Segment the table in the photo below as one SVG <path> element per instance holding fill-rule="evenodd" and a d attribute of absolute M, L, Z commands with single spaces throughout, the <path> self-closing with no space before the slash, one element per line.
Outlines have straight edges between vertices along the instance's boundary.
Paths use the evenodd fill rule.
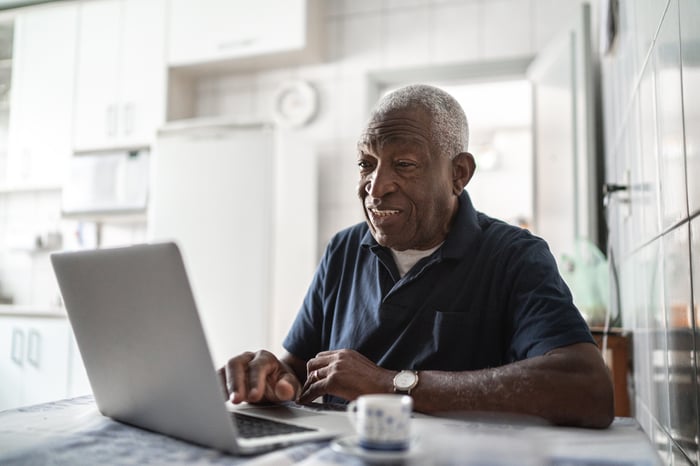
<path fill-rule="evenodd" d="M 623 330 L 618 328 L 606 330 L 601 327 L 592 327 L 591 332 L 598 346 L 602 351 L 605 343 L 605 349 L 603 356 L 607 366 L 610 369 L 613 380 L 615 411 L 615 416 L 630 416 L 631 411 L 627 380 L 630 362 L 630 352 L 628 334 Z"/>
<path fill-rule="evenodd" d="M 102 416 L 97 409 L 93 398 L 89 396 L 0 412 L 0 464 L 7 466 L 24 465 L 168 465 L 236 465 L 243 464 L 256 466 L 289 465 L 317 466 L 326 465 L 369 465 L 367 460 L 334 451 L 330 442 L 308 443 L 253 457 L 234 457 L 164 436 L 125 425 Z M 413 426 L 417 444 L 411 455 L 398 463 L 407 465 L 457 464 L 461 465 L 482 464 L 487 457 L 490 465 L 614 466 L 655 466 L 661 464 L 659 456 L 635 420 L 631 418 L 617 418 L 609 429 L 599 430 L 553 427 L 534 423 L 527 419 L 491 415 L 433 417 L 423 416 L 415 417 Z"/>

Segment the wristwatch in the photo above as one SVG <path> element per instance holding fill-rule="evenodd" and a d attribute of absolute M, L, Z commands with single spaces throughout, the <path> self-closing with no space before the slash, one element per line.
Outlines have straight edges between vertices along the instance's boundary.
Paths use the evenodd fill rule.
<path fill-rule="evenodd" d="M 393 380 L 394 392 L 396 393 L 410 395 L 412 390 L 416 387 L 419 381 L 418 372 L 409 370 L 402 370 L 395 376 Z"/>

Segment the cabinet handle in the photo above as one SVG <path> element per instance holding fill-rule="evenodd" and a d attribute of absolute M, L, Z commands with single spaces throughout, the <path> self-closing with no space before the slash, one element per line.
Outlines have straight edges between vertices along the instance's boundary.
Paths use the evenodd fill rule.
<path fill-rule="evenodd" d="M 37 330 L 33 329 L 28 332 L 27 359 L 28 363 L 38 369 L 40 365 L 41 351 L 41 336 Z"/>
<path fill-rule="evenodd" d="M 24 333 L 21 329 L 15 328 L 12 334 L 11 357 L 14 363 L 19 366 L 23 366 L 24 358 Z"/>
<path fill-rule="evenodd" d="M 217 49 L 222 52 L 232 51 L 232 50 L 249 48 L 255 45 L 259 41 L 259 37 L 247 37 L 249 38 L 244 38 L 221 42 L 217 44 Z"/>
<path fill-rule="evenodd" d="M 125 104 L 124 109 L 124 131 L 126 135 L 130 135 L 132 133 L 134 126 L 134 104 L 130 102 L 130 103 Z"/>
<path fill-rule="evenodd" d="M 109 136 L 115 136 L 116 132 L 117 116 L 116 107 L 114 104 L 110 104 L 107 108 L 106 113 L 106 118 L 105 122 L 106 126 L 106 134 Z"/>

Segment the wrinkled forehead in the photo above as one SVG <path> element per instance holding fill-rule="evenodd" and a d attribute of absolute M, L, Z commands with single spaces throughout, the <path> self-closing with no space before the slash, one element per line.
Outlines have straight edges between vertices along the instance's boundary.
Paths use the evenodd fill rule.
<path fill-rule="evenodd" d="M 363 131 L 358 142 L 358 149 L 363 150 L 378 150 L 389 144 L 402 144 L 423 146 L 428 149 L 432 146 L 433 141 L 432 124 L 432 119 L 428 113 L 421 109 L 406 109 L 374 114 Z"/>

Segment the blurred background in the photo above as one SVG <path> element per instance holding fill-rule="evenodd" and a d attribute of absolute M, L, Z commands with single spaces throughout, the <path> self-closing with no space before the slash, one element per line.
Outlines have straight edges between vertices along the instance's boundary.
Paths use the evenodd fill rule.
<path fill-rule="evenodd" d="M 670 461 L 698 463 L 696 303 L 698 223 L 700 189 L 691 174 L 698 173 L 698 81 L 700 5 L 694 0 L 69 0 L 0 2 L 0 244 L 0 409 L 90 392 L 49 261 L 50 252 L 174 240 L 181 246 L 216 364 L 241 351 L 264 347 L 277 350 L 295 315 L 327 241 L 337 230 L 364 220 L 356 193 L 355 143 L 374 102 L 387 91 L 421 81 L 443 87 L 462 103 L 471 126 L 470 151 L 476 156 L 477 172 L 467 188 L 477 209 L 523 227 L 546 239 L 585 319 L 600 335 L 610 363 L 607 335 L 624 336 L 625 354 L 618 368 L 627 398 L 620 414 L 635 416 Z"/>

